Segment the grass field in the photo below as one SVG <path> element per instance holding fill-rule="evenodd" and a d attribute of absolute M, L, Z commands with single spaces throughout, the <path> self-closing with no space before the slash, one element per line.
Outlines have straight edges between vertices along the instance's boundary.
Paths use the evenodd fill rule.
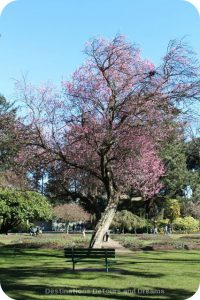
<path fill-rule="evenodd" d="M 115 263 L 111 265 L 110 272 L 106 273 L 104 269 L 104 262 L 102 261 L 77 263 L 76 270 L 73 274 L 71 262 L 67 262 L 63 255 L 63 244 L 68 246 L 76 243 L 80 246 L 84 246 L 88 243 L 88 238 L 84 239 L 78 235 L 52 234 L 39 237 L 30 237 L 26 235 L 9 235 L 0 237 L 0 262 L 1 266 L 0 277 L 0 281 L 3 289 L 8 296 L 18 300 L 48 299 L 57 300 L 72 299 L 77 300 L 88 299 L 92 300 L 115 299 L 123 300 L 156 299 L 180 300 L 189 298 L 195 293 L 199 285 L 200 281 L 199 268 L 200 270 L 200 252 L 195 250 L 185 250 L 181 249 L 166 251 L 135 251 L 121 255 L 116 256 Z M 55 244 L 59 249 L 54 249 Z M 51 249 L 46 247 L 51 245 Z M 36 249 L 31 247 L 35 245 Z"/>

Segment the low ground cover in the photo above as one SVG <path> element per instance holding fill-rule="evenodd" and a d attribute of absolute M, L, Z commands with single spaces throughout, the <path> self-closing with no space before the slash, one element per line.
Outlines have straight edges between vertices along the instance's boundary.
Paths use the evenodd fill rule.
<path fill-rule="evenodd" d="M 57 233 L 45 233 L 37 236 L 31 236 L 28 234 L 17 234 L 1 235 L 0 238 L 0 247 L 16 248 L 45 248 L 58 249 L 62 249 L 65 247 L 86 247 L 89 245 L 90 235 L 83 237 L 81 233 L 77 234 Z"/>
<path fill-rule="evenodd" d="M 174 234 L 168 235 L 160 234 L 156 235 L 152 234 L 141 234 L 137 235 L 131 234 L 119 234 L 117 235 L 113 235 L 112 237 L 116 240 L 120 242 L 124 247 L 134 250 L 166 250 L 187 249 L 200 250 L 200 234 Z"/>
<path fill-rule="evenodd" d="M 176 234 L 168 235 L 160 234 L 156 235 L 152 234 L 112 234 L 111 238 L 118 241 L 125 247 L 134 250 L 151 250 L 159 248 L 163 250 L 178 249 L 187 249 L 200 250 L 200 234 Z M 65 247 L 88 247 L 91 235 L 87 234 L 84 238 L 81 233 L 74 234 L 58 233 L 46 233 L 36 236 L 31 236 L 28 234 L 18 234 L 0 235 L 0 246 L 6 247 L 23 248 L 39 248 L 62 249 Z"/>

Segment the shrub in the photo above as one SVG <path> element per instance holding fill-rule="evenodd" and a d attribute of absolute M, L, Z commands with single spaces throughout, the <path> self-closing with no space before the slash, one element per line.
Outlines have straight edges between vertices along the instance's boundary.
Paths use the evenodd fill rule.
<path fill-rule="evenodd" d="M 27 222 L 23 222 L 13 228 L 12 231 L 13 233 L 22 232 L 29 232 L 30 228 L 33 224 L 31 223 L 27 224 Z"/>
<path fill-rule="evenodd" d="M 34 221 L 32 220 L 38 219 L 49 220 L 52 214 L 50 205 L 46 197 L 34 191 L 21 191 L 16 189 L 8 188 L 0 188 L 0 214 L 2 218 L 1 228 L 0 229 L 0 233 L 6 233 L 27 220 Z"/>
<path fill-rule="evenodd" d="M 142 228 L 146 225 L 146 221 L 138 216 L 133 214 L 132 212 L 125 210 L 121 210 L 123 211 L 118 211 L 115 216 L 111 225 L 111 228 L 118 228 L 122 231 L 127 230 L 125 231 L 130 231 L 134 230 L 135 234 L 137 230 Z"/>
<path fill-rule="evenodd" d="M 174 221 L 173 226 L 174 230 L 179 231 L 183 231 L 188 233 L 191 232 L 195 232 L 199 230 L 199 221 L 195 219 L 192 217 L 186 217 L 182 218 L 178 218 Z"/>

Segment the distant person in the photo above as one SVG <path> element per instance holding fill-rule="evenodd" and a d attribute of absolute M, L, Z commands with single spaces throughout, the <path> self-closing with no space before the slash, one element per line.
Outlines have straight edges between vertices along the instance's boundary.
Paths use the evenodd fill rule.
<path fill-rule="evenodd" d="M 154 234 L 158 234 L 158 228 L 156 227 L 154 227 Z"/>
<path fill-rule="evenodd" d="M 108 242 L 109 241 L 110 231 L 111 230 L 107 230 L 105 236 L 105 241 Z"/>
<path fill-rule="evenodd" d="M 82 233 L 82 234 L 85 239 L 86 235 L 86 231 L 84 227 L 83 226 Z"/>
<path fill-rule="evenodd" d="M 31 227 L 30 230 L 30 235 L 32 236 L 36 236 L 37 234 L 37 227 Z"/>
<path fill-rule="evenodd" d="M 168 233 L 171 234 L 172 234 L 172 225 L 170 223 L 168 226 Z"/>
<path fill-rule="evenodd" d="M 169 233 L 168 226 L 167 224 L 164 229 L 164 233 L 167 234 Z"/>

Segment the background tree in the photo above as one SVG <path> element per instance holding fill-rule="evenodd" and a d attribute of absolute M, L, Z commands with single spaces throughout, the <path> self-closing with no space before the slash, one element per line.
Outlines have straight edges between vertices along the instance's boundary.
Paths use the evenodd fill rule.
<path fill-rule="evenodd" d="M 47 220 L 51 218 L 51 207 L 46 198 L 38 193 L 36 192 L 25 192 L 14 189 L 4 188 L 5 189 L 0 188 L 0 214 L 2 221 L 0 229 L 0 233 L 4 233 L 7 234 L 9 230 L 10 230 L 17 226 L 21 223 L 28 221 L 26 220 L 32 221 L 36 219 L 42 219 Z"/>
<path fill-rule="evenodd" d="M 166 219 L 167 218 L 169 219 L 172 224 L 173 222 L 176 218 L 180 217 L 180 211 L 181 209 L 179 201 L 175 199 L 167 199 L 165 205 L 165 209 L 164 214 Z"/>
<path fill-rule="evenodd" d="M 179 127 L 170 138 L 165 141 L 160 149 L 160 156 L 164 165 L 165 169 L 165 175 L 161 178 L 162 187 L 158 194 L 153 197 L 148 201 L 147 200 L 144 206 L 145 208 L 145 213 L 148 214 L 148 218 L 153 218 L 154 219 L 158 217 L 164 216 L 164 212 L 166 205 L 166 199 L 177 198 L 183 203 L 184 202 L 187 188 L 190 186 L 193 179 L 193 173 L 188 169 L 187 162 L 187 145 L 183 138 L 183 128 Z"/>
<path fill-rule="evenodd" d="M 90 219 L 90 214 L 85 211 L 80 205 L 73 203 L 68 203 L 70 204 L 66 204 L 55 206 L 53 210 L 53 215 L 60 221 L 65 223 L 67 232 L 68 233 L 69 228 L 69 224 L 70 222 L 74 222 L 83 221 L 83 222 L 91 220 Z"/>
<path fill-rule="evenodd" d="M 187 161 L 188 169 L 193 170 L 199 170 L 200 168 L 200 138 L 192 136 L 191 140 L 187 143 Z"/>
<path fill-rule="evenodd" d="M 16 163 L 16 158 L 18 157 L 19 153 L 23 147 L 23 142 L 24 134 L 22 138 L 22 129 L 24 130 L 25 126 L 22 123 L 17 116 L 17 110 L 14 106 L 14 104 L 9 103 L 4 96 L 0 95 L 0 187 L 8 187 L 20 189 L 29 189 L 30 187 L 27 176 L 27 169 L 23 169 L 24 162 L 21 162 L 20 165 Z M 21 152 L 22 157 L 23 156 L 23 152 Z"/>
<path fill-rule="evenodd" d="M 34 133 L 27 141 L 27 151 L 39 153 L 40 158 L 50 162 L 64 162 L 67 175 L 73 178 L 75 173 L 80 178 L 86 174 L 94 178 L 96 185 L 102 189 L 106 195 L 107 206 L 96 227 L 90 243 L 90 247 L 97 247 L 101 245 L 104 233 L 109 227 L 115 214 L 121 196 L 131 187 L 138 191 L 146 201 L 159 191 L 161 187 L 160 180 L 164 173 L 164 167 L 158 155 L 158 150 L 162 142 L 171 135 L 178 124 L 177 105 L 183 102 L 191 102 L 199 99 L 200 84 L 198 77 L 198 66 L 192 52 L 181 42 L 174 41 L 170 42 L 167 52 L 160 66 L 156 68 L 151 62 L 142 59 L 138 48 L 125 41 L 122 36 L 117 36 L 111 42 L 103 39 L 95 39 L 88 43 L 85 50 L 88 60 L 73 75 L 71 81 L 63 84 L 65 99 L 58 93 L 53 91 L 51 87 L 34 88 L 27 84 L 18 84 L 18 88 L 22 95 L 30 111 L 27 122 Z"/>
<path fill-rule="evenodd" d="M 161 152 L 161 156 L 164 163 L 166 172 L 164 177 L 162 179 L 163 184 L 162 195 L 169 198 L 173 198 L 177 196 L 181 196 L 184 194 L 184 190 L 190 183 L 190 173 L 187 167 L 186 145 L 183 141 L 177 140 L 167 142 L 167 144 L 162 147 Z"/>
<path fill-rule="evenodd" d="M 28 190 L 30 189 L 30 185 L 28 179 L 26 178 L 26 174 L 22 173 L 16 173 L 14 169 L 13 171 L 12 168 L 10 168 L 6 170 L 0 172 L 0 188 L 15 188 L 19 190 Z"/>
<path fill-rule="evenodd" d="M 16 140 L 17 134 L 16 127 L 17 123 L 16 116 L 16 109 L 14 109 L 12 105 L 6 100 L 4 96 L 0 95 L 0 171 L 3 171 L 9 167 L 12 159 L 15 154 L 16 154 L 17 150 L 17 145 Z"/>
<path fill-rule="evenodd" d="M 186 208 L 186 214 L 195 218 L 199 220 L 200 222 L 200 201 L 192 202 L 194 201 L 188 201 Z"/>
<path fill-rule="evenodd" d="M 186 151 L 187 163 L 187 167 L 190 172 L 191 176 L 190 185 L 190 199 L 193 201 L 199 201 L 200 199 L 200 183 L 199 185 L 200 179 L 200 139 L 196 137 L 192 137 L 186 144 Z"/>

